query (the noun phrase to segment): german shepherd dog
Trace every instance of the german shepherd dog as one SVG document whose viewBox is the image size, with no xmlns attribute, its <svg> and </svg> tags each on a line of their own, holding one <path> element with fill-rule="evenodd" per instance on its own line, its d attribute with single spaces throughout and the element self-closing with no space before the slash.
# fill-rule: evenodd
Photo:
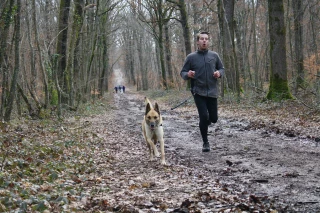
<svg viewBox="0 0 320 213">
<path fill-rule="evenodd" d="M 162 165 L 166 165 L 164 149 L 164 141 L 163 137 L 164 133 L 162 123 L 162 117 L 160 113 L 159 107 L 157 103 L 155 103 L 154 108 L 151 103 L 147 97 L 145 97 L 146 110 L 145 113 L 144 118 L 142 122 L 142 127 L 143 135 L 146 141 L 147 145 L 149 149 L 150 156 L 150 160 L 154 160 L 153 159 L 154 156 L 158 157 L 160 156 L 155 143 L 160 142 L 161 154 L 161 163 Z"/>
</svg>

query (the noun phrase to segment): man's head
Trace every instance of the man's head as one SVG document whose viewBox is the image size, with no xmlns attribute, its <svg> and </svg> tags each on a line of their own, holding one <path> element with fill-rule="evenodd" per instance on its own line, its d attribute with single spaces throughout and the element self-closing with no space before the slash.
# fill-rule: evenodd
<svg viewBox="0 0 320 213">
<path fill-rule="evenodd" d="M 209 46 L 209 33 L 207 32 L 201 32 L 197 34 L 197 41 L 198 49 L 201 50 L 207 50 Z"/>
</svg>

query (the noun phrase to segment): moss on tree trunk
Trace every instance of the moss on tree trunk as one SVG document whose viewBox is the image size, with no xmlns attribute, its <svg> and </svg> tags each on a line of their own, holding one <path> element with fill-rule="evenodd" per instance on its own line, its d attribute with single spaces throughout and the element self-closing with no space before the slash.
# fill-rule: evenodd
<svg viewBox="0 0 320 213">
<path fill-rule="evenodd" d="M 284 99 L 294 99 L 289 91 L 288 85 L 288 81 L 281 78 L 277 74 L 272 76 L 273 79 L 271 79 L 269 89 L 269 91 L 267 95 L 267 99 L 276 101 L 280 101 Z"/>
<path fill-rule="evenodd" d="M 287 71 L 286 40 L 286 27 L 284 21 L 284 11 L 283 0 L 268 0 L 269 18 L 269 25 L 270 47 L 270 66 L 271 70 L 270 80 L 269 91 L 267 95 L 267 99 L 275 101 L 280 101 L 284 99 L 292 99 L 292 96 L 289 90 L 287 76 Z"/>
</svg>

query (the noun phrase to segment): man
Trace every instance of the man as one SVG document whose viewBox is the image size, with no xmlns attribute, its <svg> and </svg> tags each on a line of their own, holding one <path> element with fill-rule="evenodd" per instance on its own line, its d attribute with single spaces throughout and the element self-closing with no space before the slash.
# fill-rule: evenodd
<svg viewBox="0 0 320 213">
<path fill-rule="evenodd" d="M 188 55 L 185 60 L 183 67 L 180 73 L 181 77 L 185 80 L 191 79 L 191 90 L 198 112 L 200 121 L 199 126 L 203 142 L 202 152 L 210 152 L 210 147 L 207 136 L 208 134 L 208 127 L 211 123 L 216 123 L 218 119 L 218 105 L 217 100 L 219 93 L 218 82 L 218 78 L 221 78 L 224 74 L 224 67 L 222 62 L 219 56 L 216 52 L 208 50 L 209 46 L 209 32 L 200 32 L 197 36 L 197 42 L 198 50 Z"/>
</svg>

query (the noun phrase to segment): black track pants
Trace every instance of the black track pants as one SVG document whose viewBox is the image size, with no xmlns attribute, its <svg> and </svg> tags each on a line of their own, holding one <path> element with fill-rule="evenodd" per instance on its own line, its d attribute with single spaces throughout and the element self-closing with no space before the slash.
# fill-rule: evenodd
<svg viewBox="0 0 320 213">
<path fill-rule="evenodd" d="M 207 134 L 208 132 L 208 125 L 210 125 L 210 123 L 216 123 L 218 119 L 218 107 L 217 98 L 214 98 L 206 97 L 195 94 L 194 96 L 194 100 L 198 111 L 200 122 L 199 121 L 199 126 L 203 142 L 208 142 Z"/>
</svg>

